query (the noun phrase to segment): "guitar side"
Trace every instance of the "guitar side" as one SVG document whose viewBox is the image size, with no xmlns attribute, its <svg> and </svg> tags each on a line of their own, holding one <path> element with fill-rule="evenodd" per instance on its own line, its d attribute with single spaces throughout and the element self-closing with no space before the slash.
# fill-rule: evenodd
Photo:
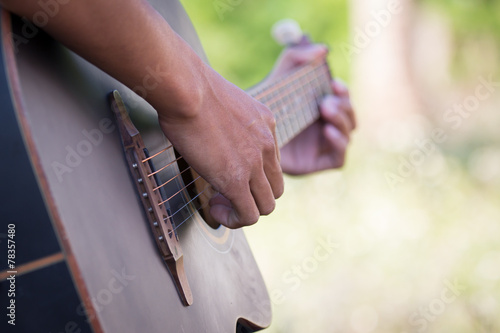
<svg viewBox="0 0 500 333">
<path fill-rule="evenodd" d="M 19 265 L 36 264 L 17 277 L 19 291 L 16 330 L 23 331 L 22 323 L 27 331 L 51 331 L 138 332 L 234 332 L 238 318 L 255 330 L 270 325 L 270 302 L 262 279 L 242 231 L 223 228 L 212 229 L 197 215 L 179 229 L 186 273 L 193 292 L 194 304 L 187 307 L 182 305 L 172 280 L 156 249 L 125 164 L 118 135 L 106 96 L 113 88 L 123 91 L 133 107 L 132 113 L 153 114 L 150 106 L 133 98 L 128 89 L 52 40 L 41 31 L 27 43 L 16 46 L 10 43 L 10 17 L 5 11 L 2 15 L 2 26 L 4 66 L 8 71 L 5 76 L 3 91 L 11 91 L 1 97 L 6 100 L 2 117 L 11 119 L 5 125 L 15 132 L 19 128 L 16 138 L 6 142 L 12 149 L 7 165 L 2 167 L 2 174 L 12 180 L 2 187 L 2 204 L 6 211 L 5 224 L 16 223 L 20 257 L 23 246 L 30 255 Z M 199 44 L 183 10 L 176 1 L 159 2 L 154 5 L 178 33 L 199 50 Z M 22 36 L 23 20 L 14 19 L 12 33 Z M 159 128 L 146 115 L 145 128 L 157 133 Z M 34 312 L 39 314 L 32 321 L 25 316 Z M 24 149 L 27 153 L 22 161 L 18 156 Z M 154 144 L 157 136 L 146 134 Z M 8 283 L 4 279 L 1 292 Z"/>
</svg>

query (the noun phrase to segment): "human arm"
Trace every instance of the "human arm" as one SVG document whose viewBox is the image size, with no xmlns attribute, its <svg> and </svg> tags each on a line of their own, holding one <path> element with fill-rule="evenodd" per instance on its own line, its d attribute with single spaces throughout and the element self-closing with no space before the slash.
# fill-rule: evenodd
<svg viewBox="0 0 500 333">
<path fill-rule="evenodd" d="M 148 90 L 145 99 L 158 111 L 160 123 L 166 135 L 190 165 L 231 202 L 231 206 L 214 203 L 211 208 L 211 213 L 218 222 L 230 227 L 237 227 L 254 223 L 260 215 L 270 213 L 274 207 L 274 199 L 282 193 L 283 185 L 274 136 L 274 120 L 271 113 L 267 108 L 221 77 L 205 64 L 146 1 L 132 0 L 88 0 L 84 1 L 64 1 L 57 14 L 50 18 L 43 28 L 57 40 L 130 87 L 143 86 Z M 31 18 L 40 10 L 39 1 L 33 0 L 16 1 L 2 0 L 1 5 L 19 15 Z M 152 70 L 158 79 L 145 86 L 144 79 Z"/>
</svg>

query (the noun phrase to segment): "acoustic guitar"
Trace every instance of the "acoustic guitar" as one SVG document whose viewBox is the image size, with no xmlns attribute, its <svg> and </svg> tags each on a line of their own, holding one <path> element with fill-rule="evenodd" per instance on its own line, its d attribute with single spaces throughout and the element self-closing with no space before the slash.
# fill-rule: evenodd
<svg viewBox="0 0 500 333">
<path fill-rule="evenodd" d="M 2 144 L 0 207 L 0 254 L 1 332 L 175 332 L 253 332 L 269 326 L 271 321 L 271 304 L 262 278 L 242 230 L 231 230 L 213 223 L 205 211 L 211 188 L 183 160 L 160 131 L 154 110 L 128 88 L 64 47 L 26 20 L 2 11 L 0 18 L 1 35 L 0 72 L 0 137 Z M 326 94 L 331 93 L 329 67 L 323 62 L 304 66 L 281 80 L 260 85 L 247 92 L 269 107 L 276 116 L 278 142 L 281 147 L 318 118 L 318 101 Z M 188 43 L 204 58 L 200 43 L 186 14 L 177 0 L 151 0 L 151 4 Z"/>
</svg>

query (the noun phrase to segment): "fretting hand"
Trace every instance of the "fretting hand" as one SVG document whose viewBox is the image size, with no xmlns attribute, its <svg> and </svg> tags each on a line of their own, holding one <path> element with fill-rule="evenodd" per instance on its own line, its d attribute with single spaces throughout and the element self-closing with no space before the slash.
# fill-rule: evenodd
<svg viewBox="0 0 500 333">
<path fill-rule="evenodd" d="M 343 167 L 346 151 L 350 138 L 350 133 L 356 128 L 356 121 L 354 111 L 351 104 L 348 90 L 344 84 L 337 80 L 331 82 L 333 94 L 325 97 L 319 106 L 321 118 L 297 136 L 281 149 L 281 164 L 283 172 L 295 175 L 305 174 L 327 169 Z M 272 80 L 287 74 L 303 64 L 325 57 L 328 51 L 326 47 L 318 44 L 292 47 L 283 52 L 268 80 Z"/>
</svg>

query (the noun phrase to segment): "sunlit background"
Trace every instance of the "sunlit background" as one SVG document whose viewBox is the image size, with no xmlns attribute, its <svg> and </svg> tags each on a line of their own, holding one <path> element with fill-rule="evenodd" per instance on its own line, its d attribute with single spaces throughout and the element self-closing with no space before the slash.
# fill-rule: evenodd
<svg viewBox="0 0 500 333">
<path fill-rule="evenodd" d="M 387 1 L 339 0 L 184 0 L 184 4 L 193 21 L 213 67 L 231 81 L 245 89 L 259 82 L 271 68 L 280 50 L 269 34 L 271 25 L 281 18 L 295 18 L 314 40 L 328 44 L 332 50 L 329 58 L 334 74 L 349 84 L 360 124 L 352 139 L 346 165 L 342 171 L 330 171 L 304 177 L 286 177 L 286 194 L 279 200 L 275 213 L 245 230 L 271 295 L 274 319 L 268 333 L 287 332 L 397 333 L 430 332 L 500 332 L 500 23 L 500 0 Z"/>
</svg>

